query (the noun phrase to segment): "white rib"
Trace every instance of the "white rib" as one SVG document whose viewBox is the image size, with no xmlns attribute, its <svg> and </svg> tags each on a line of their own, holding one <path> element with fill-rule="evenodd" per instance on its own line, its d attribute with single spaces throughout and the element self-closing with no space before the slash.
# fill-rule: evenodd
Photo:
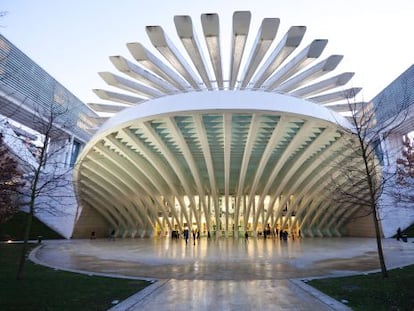
<svg viewBox="0 0 414 311">
<path fill-rule="evenodd" d="M 125 139 L 130 137 L 125 135 L 125 131 L 121 131 L 115 139 L 113 136 L 108 136 L 107 138 L 111 145 L 116 148 L 118 153 L 122 154 L 125 159 L 127 160 L 148 178 L 154 186 L 154 188 L 161 194 L 165 194 L 175 190 L 174 186 L 172 189 L 170 184 L 165 181 L 169 180 L 166 177 L 167 171 L 162 170 L 163 166 L 155 166 L 149 165 L 147 161 L 138 156 L 136 152 L 133 151 L 129 148 L 124 148 L 122 143 L 117 139 L 120 138 Z M 179 225 L 181 222 L 179 218 L 174 209 L 171 209 L 172 212 Z M 168 202 L 170 206 L 174 206 L 174 202 L 170 201 L 169 196 L 164 196 L 164 200 Z M 127 139 L 128 143 L 130 141 Z"/>
<path fill-rule="evenodd" d="M 280 69 L 274 74 L 263 84 L 263 88 L 267 90 L 272 90 L 284 81 L 306 66 L 320 56 L 327 44 L 328 40 L 314 40 L 310 45 L 303 50 L 286 64 L 283 68 Z"/>
<path fill-rule="evenodd" d="M 129 91 L 149 99 L 154 98 L 160 97 L 164 95 L 164 93 L 146 86 L 124 78 L 109 72 L 100 72 L 98 73 L 101 77 L 107 84 L 124 90 Z"/>
<path fill-rule="evenodd" d="M 155 48 L 166 58 L 176 71 L 177 71 L 181 74 L 183 78 L 187 80 L 190 85 L 196 90 L 200 90 L 200 82 L 198 78 L 189 65 L 185 60 L 181 54 L 172 42 L 167 36 L 163 30 L 160 26 L 147 26 L 146 29 L 147 34 Z"/>
<path fill-rule="evenodd" d="M 140 103 L 144 101 L 144 99 L 143 98 L 135 97 L 123 94 L 100 89 L 94 89 L 93 92 L 100 98 L 104 100 L 108 100 L 117 102 L 129 105 L 135 105 Z"/>
<path fill-rule="evenodd" d="M 351 112 L 349 111 L 354 110 L 358 111 L 359 110 L 367 104 L 366 102 L 362 102 L 352 103 L 350 103 L 346 102 L 342 103 L 326 105 L 324 106 L 338 113 Z"/>
<path fill-rule="evenodd" d="M 302 144 L 305 138 L 308 139 L 310 131 L 314 126 L 313 122 L 307 121 L 303 125 L 289 143 L 287 147 L 283 151 L 275 166 L 273 167 L 268 179 L 263 189 L 261 189 L 261 192 L 258 205 L 261 206 L 263 205 L 265 198 L 269 191 L 273 183 L 280 171 L 284 164 L 286 160 L 292 153 L 292 152 Z M 259 209 L 256 213 L 256 220 L 253 227 L 255 231 L 256 230 L 258 219 L 259 213 Z"/>
<path fill-rule="evenodd" d="M 202 14 L 201 17 L 202 26 L 206 42 L 216 79 L 217 84 L 219 89 L 223 89 L 223 77 L 221 59 L 220 39 L 219 28 L 219 19 L 217 14 Z"/>
<path fill-rule="evenodd" d="M 241 11 L 233 13 L 233 31 L 231 53 L 230 76 L 229 89 L 233 89 L 237 81 L 238 74 L 248 34 L 250 25 L 251 15 L 249 11 Z"/>
<path fill-rule="evenodd" d="M 297 178 L 293 179 L 295 175 L 298 171 L 299 167 L 305 163 L 305 161 L 309 161 L 307 168 L 301 172 L 300 178 L 304 179 L 314 171 L 310 170 L 315 163 L 320 163 L 320 158 L 314 158 L 311 162 L 309 160 L 313 154 L 321 150 L 321 154 L 326 154 L 328 149 L 334 149 L 331 147 L 335 144 L 334 137 L 338 135 L 333 128 L 326 128 L 298 158 L 296 162 L 290 167 L 286 174 L 283 175 L 279 180 L 277 184 L 277 188 L 273 192 L 271 201 L 275 201 L 283 192 L 286 198 L 293 194 L 297 191 L 298 180 Z M 281 202 L 282 207 L 285 202 Z M 279 215 L 281 212 L 279 210 Z"/>
<path fill-rule="evenodd" d="M 168 214 L 165 209 L 164 205 L 160 198 L 160 193 L 156 189 L 161 186 L 156 184 L 156 179 L 152 176 L 150 172 L 138 168 L 136 163 L 132 163 L 123 158 L 113 151 L 111 151 L 102 144 L 104 143 L 100 143 L 94 146 L 101 153 L 115 166 L 113 169 L 113 174 L 117 174 L 120 169 L 122 173 L 122 178 L 126 178 L 131 179 L 141 187 L 147 194 L 153 198 L 155 202 L 158 202 L 158 209 L 163 213 L 165 218 L 168 218 Z M 166 219 L 166 221 L 171 228 L 170 220 Z"/>
<path fill-rule="evenodd" d="M 354 75 L 355 73 L 347 72 L 322 81 L 318 82 L 295 91 L 289 94 L 300 97 L 308 97 L 313 95 L 319 93 L 344 85 L 349 82 L 349 81 Z"/>
<path fill-rule="evenodd" d="M 166 94 L 171 94 L 175 92 L 175 88 L 170 84 L 151 73 L 138 66 L 127 60 L 121 56 L 111 56 L 110 59 L 114 66 L 121 72 L 141 82 L 146 83 L 151 87 L 155 88 Z"/>
<path fill-rule="evenodd" d="M 308 69 L 296 75 L 292 78 L 285 82 L 284 82 L 274 89 L 274 91 L 286 93 L 303 85 L 307 83 L 308 81 L 316 79 L 334 70 L 343 58 L 343 55 L 333 55 L 322 61 Z"/>
<path fill-rule="evenodd" d="M 341 100 L 345 99 L 349 99 L 354 97 L 360 92 L 362 88 L 350 88 L 350 89 L 339 91 L 332 93 L 322 95 L 310 98 L 307 98 L 308 100 L 322 104 L 324 104 Z"/>
<path fill-rule="evenodd" d="M 246 63 L 245 70 L 241 78 L 241 89 L 246 88 L 258 66 L 262 62 L 264 57 L 275 37 L 277 33 L 280 23 L 280 19 L 276 18 L 265 18 L 262 22 L 261 26 L 259 30 L 251 51 L 250 55 Z"/>
<path fill-rule="evenodd" d="M 292 26 L 275 48 L 264 64 L 253 78 L 254 89 L 260 88 L 265 80 L 276 71 L 276 70 L 289 55 L 299 46 L 306 31 L 306 26 Z"/>
<path fill-rule="evenodd" d="M 168 66 L 163 63 L 162 61 L 149 51 L 140 43 L 128 43 L 127 47 L 131 54 L 138 63 L 150 70 L 171 84 L 182 92 L 187 92 L 190 87 L 184 79 Z"/>
<path fill-rule="evenodd" d="M 190 16 L 175 16 L 174 21 L 178 35 L 193 63 L 198 72 L 207 88 L 211 90 L 212 86 L 210 80 L 209 75 L 206 68 L 206 63 L 203 56 L 196 34 L 193 29 L 192 21 Z"/>
<path fill-rule="evenodd" d="M 92 103 L 88 103 L 87 105 L 92 109 L 95 111 L 99 112 L 108 113 L 117 113 L 128 107 L 129 106 L 118 105 L 114 104 L 110 104 Z"/>
</svg>

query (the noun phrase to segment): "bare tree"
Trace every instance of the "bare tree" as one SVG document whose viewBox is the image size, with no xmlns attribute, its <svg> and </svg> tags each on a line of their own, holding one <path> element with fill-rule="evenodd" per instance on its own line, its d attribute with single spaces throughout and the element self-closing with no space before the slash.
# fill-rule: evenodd
<svg viewBox="0 0 414 311">
<path fill-rule="evenodd" d="M 25 164 L 25 172 L 24 179 L 26 183 L 26 189 L 21 195 L 21 205 L 27 208 L 27 222 L 25 227 L 23 248 L 19 262 L 17 273 L 17 278 L 22 279 L 27 245 L 30 235 L 33 217 L 40 211 L 50 213 L 63 213 L 62 209 L 57 210 L 56 206 L 63 207 L 63 196 L 74 196 L 66 191 L 65 189 L 72 181 L 66 177 L 73 169 L 65 165 L 65 159 L 61 159 L 64 152 L 70 144 L 70 137 L 66 131 L 74 126 L 73 122 L 70 118 L 71 114 L 69 108 L 64 105 L 51 104 L 45 107 L 38 106 L 34 118 L 34 122 L 38 131 L 42 137 L 42 142 L 38 149 L 38 153 L 35 161 L 27 161 L 27 159 L 21 159 Z"/>
<path fill-rule="evenodd" d="M 395 179 L 395 174 L 390 174 L 385 168 L 382 162 L 382 153 L 381 149 L 390 134 L 392 134 L 405 120 L 408 113 L 408 105 L 399 106 L 388 118 L 379 120 L 378 117 L 384 105 L 394 105 L 385 99 L 379 99 L 374 103 L 359 103 L 348 99 L 349 117 L 352 126 L 349 133 L 352 138 L 348 143 L 348 147 L 352 148 L 352 152 L 348 159 L 348 165 L 344 166 L 338 166 L 337 169 L 342 176 L 342 180 L 341 184 L 333 180 L 332 185 L 334 194 L 334 201 L 340 204 L 356 207 L 359 212 L 358 217 L 362 217 L 371 215 L 373 222 L 380 266 L 383 277 L 387 277 L 388 275 L 382 247 L 382 234 L 380 224 L 379 210 L 380 206 L 380 199 L 383 193 L 389 186 L 391 181 Z M 401 96 L 406 96 L 406 91 L 398 95 Z"/>
<path fill-rule="evenodd" d="M 3 127 L 3 134 L 15 150 L 15 158 L 21 173 L 22 186 L 13 188 L 13 193 L 9 192 L 10 197 L 18 197 L 17 206 L 27 212 L 27 216 L 24 233 L 22 249 L 17 271 L 17 279 L 22 279 L 28 243 L 31 235 L 32 224 L 34 216 L 41 213 L 47 213 L 55 215 L 60 215 L 64 213 L 65 198 L 74 198 L 74 194 L 67 191 L 67 187 L 73 183 L 69 177 L 73 168 L 67 165 L 67 160 L 66 156 L 71 145 L 69 130 L 76 126 L 72 111 L 75 107 L 69 108 L 69 100 L 61 99 L 59 104 L 54 100 L 46 103 L 39 100 L 38 102 L 25 98 L 19 105 L 9 104 L 13 107 L 7 111 L 12 112 L 5 117 L 9 120 L 15 119 L 25 105 L 33 108 L 30 122 L 33 129 L 42 140 L 35 150 L 30 150 L 25 142 L 9 127 Z M 6 97 L 14 98 L 15 93 L 9 93 Z"/>
<path fill-rule="evenodd" d="M 25 228 L 23 248 L 17 271 L 17 278 L 22 279 L 28 241 L 31 231 L 33 217 L 40 213 L 48 213 L 59 217 L 68 212 L 75 218 L 75 210 L 67 212 L 66 207 L 72 207 L 76 205 L 75 198 L 72 188 L 72 165 L 81 144 L 89 139 L 91 134 L 88 129 L 96 126 L 89 118 L 95 116 L 86 106 L 4 37 L 0 35 L 0 113 L 5 117 L 21 124 L 36 132 L 41 139 L 35 151 L 31 153 L 21 140 L 14 137 L 17 159 L 22 172 L 25 185 L 19 192 L 19 204 L 27 213 L 27 223 Z M 3 128 L 5 138 L 10 138 L 15 134 Z M 75 145 L 74 139 L 79 140 Z M 12 138 L 7 141 L 13 143 Z"/>
<path fill-rule="evenodd" d="M 8 137 L 12 136 L 17 143 L 13 146 L 19 150 L 15 157 L 22 172 L 21 178 L 25 187 L 15 187 L 12 195 L 19 198 L 18 203 L 19 208 L 27 212 L 22 249 L 17 271 L 17 279 L 22 279 L 26 257 L 27 247 L 31 233 L 33 219 L 35 215 L 48 213 L 57 216 L 64 216 L 66 207 L 70 207 L 75 198 L 74 193 L 67 189 L 72 186 L 71 173 L 73 169 L 68 163 L 72 144 L 70 132 L 77 126 L 76 112 L 78 107 L 67 98 L 53 99 L 49 104 L 32 102 L 27 98 L 20 103 L 20 110 L 25 104 L 33 107 L 31 124 L 41 138 L 40 146 L 30 151 L 22 140 L 16 137 L 13 131 L 6 132 L 3 127 L 3 130 Z M 7 115 L 7 119 L 13 119 L 19 112 L 19 108 L 13 107 L 11 115 Z M 13 97 L 13 93 L 7 96 Z M 56 93 L 51 94 L 56 97 Z"/>
</svg>

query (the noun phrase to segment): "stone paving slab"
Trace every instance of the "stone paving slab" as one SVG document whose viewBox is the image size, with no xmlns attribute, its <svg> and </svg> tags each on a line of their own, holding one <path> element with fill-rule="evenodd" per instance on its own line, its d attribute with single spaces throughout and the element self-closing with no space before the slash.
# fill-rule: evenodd
<svg viewBox="0 0 414 311">
<path fill-rule="evenodd" d="M 289 280 L 272 280 L 238 281 L 172 280 L 168 280 L 163 283 L 151 293 L 142 298 L 136 297 L 136 303 L 128 306 L 122 304 L 110 310 L 113 311 L 135 311 L 170 310 L 181 311 L 196 310 L 200 311 L 221 310 L 305 310 L 316 310 L 321 311 L 332 310 L 332 305 L 328 305 L 325 301 L 317 299 L 297 285 Z M 343 306 L 343 310 L 349 309 Z M 341 305 L 336 302 L 336 306 Z"/>
<path fill-rule="evenodd" d="M 174 241 L 167 239 L 129 239 L 112 241 L 104 240 L 75 240 L 45 241 L 34 256 L 37 262 L 56 268 L 91 274 L 158 280 L 149 287 L 117 305 L 113 310 L 245 310 L 348 310 L 346 306 L 315 290 L 298 280 L 291 280 L 355 274 L 378 270 L 378 260 L 375 240 L 362 238 L 312 238 L 285 242 L 277 240 L 260 240 L 250 239 L 247 244 L 244 240 L 225 239 L 214 241 L 203 239 L 187 245 L 182 240 Z M 388 268 L 402 266 L 414 263 L 414 242 L 405 243 L 386 238 L 382 243 Z"/>
</svg>

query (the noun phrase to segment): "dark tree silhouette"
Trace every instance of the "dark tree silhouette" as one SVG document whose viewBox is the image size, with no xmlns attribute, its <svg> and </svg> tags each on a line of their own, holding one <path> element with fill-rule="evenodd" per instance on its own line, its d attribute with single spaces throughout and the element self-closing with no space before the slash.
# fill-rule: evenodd
<svg viewBox="0 0 414 311">
<path fill-rule="evenodd" d="M 402 138 L 403 149 L 400 155 L 397 159 L 396 180 L 396 186 L 393 190 L 392 194 L 395 200 L 396 205 L 400 202 L 412 204 L 414 203 L 414 140 L 409 137 L 408 135 L 404 135 Z"/>
<path fill-rule="evenodd" d="M 404 184 L 405 183 L 407 178 L 414 178 L 414 141 L 409 138 L 408 135 L 404 135 L 402 139 L 403 139 L 403 146 L 404 146 L 400 156 L 397 160 L 398 170 L 397 169 L 398 178 L 399 182 Z"/>
<path fill-rule="evenodd" d="M 0 223 L 3 223 L 10 219 L 19 209 L 18 202 L 18 193 L 21 188 L 24 184 L 22 177 L 22 172 L 18 168 L 18 163 L 13 155 L 4 143 L 3 135 L 4 134 L 0 133 Z"/>
</svg>

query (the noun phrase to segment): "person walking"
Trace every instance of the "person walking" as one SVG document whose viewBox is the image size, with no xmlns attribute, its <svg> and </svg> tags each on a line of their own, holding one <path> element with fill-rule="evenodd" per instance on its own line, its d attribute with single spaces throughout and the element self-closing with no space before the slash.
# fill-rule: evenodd
<svg viewBox="0 0 414 311">
<path fill-rule="evenodd" d="M 402 237 L 402 232 L 400 227 L 398 227 L 396 237 L 397 241 L 401 241 L 400 240 Z"/>
<path fill-rule="evenodd" d="M 186 227 L 185 226 L 184 231 L 183 233 L 186 244 L 186 245 L 188 244 L 189 232 L 188 228 Z"/>
<path fill-rule="evenodd" d="M 109 240 L 110 239 L 111 241 L 115 241 L 115 231 L 114 228 L 111 232 Z"/>
</svg>

